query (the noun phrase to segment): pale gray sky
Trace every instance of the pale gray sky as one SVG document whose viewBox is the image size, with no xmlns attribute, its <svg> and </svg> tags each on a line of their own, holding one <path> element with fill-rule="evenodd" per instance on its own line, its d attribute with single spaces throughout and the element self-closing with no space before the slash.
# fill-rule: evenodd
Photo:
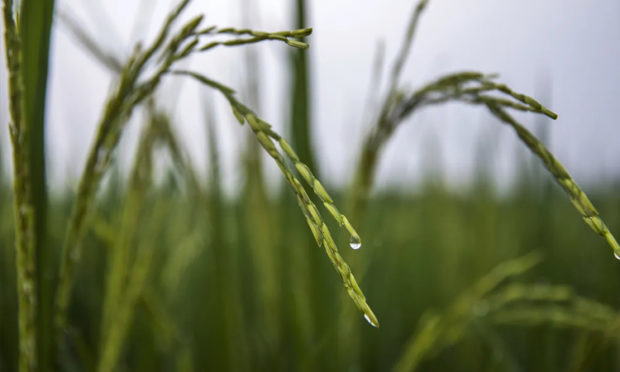
<svg viewBox="0 0 620 372">
<path fill-rule="evenodd" d="M 620 177 L 620 105 L 616 102 L 620 96 L 620 3 L 616 0 L 581 1 L 577 0 L 431 0 L 420 24 L 411 57 L 402 76 L 406 85 L 414 88 L 445 73 L 462 70 L 500 73 L 500 79 L 514 89 L 537 97 L 560 115 L 557 121 L 543 123 L 549 127 L 550 148 L 580 182 Z M 382 1 L 342 0 L 338 1 L 310 1 L 310 21 L 315 33 L 309 38 L 314 88 L 314 142 L 327 183 L 342 184 L 350 179 L 361 141 L 368 129 L 366 97 L 374 51 L 379 40 L 386 44 L 386 62 L 392 60 L 415 2 L 402 0 Z M 446 108 L 431 108 L 420 112 L 400 129 L 387 147 L 379 172 L 379 184 L 420 182 L 424 163 L 442 164 L 447 179 L 457 182 L 466 181 L 472 177 L 478 144 L 483 140 L 491 141 L 492 163 L 505 184 L 511 179 L 515 154 L 523 153 L 513 132 L 480 109 L 453 104 Z M 111 83 L 108 72 L 76 45 L 64 27 L 55 27 L 52 44 L 47 137 L 51 178 L 56 186 L 73 186 L 82 166 Z M 151 37 L 175 1 L 165 0 L 138 1 L 118 0 L 57 0 L 57 5 L 73 14 L 98 40 L 104 47 L 120 56 L 127 56 L 136 40 Z M 241 1 L 196 1 L 185 13 L 185 18 L 201 13 L 206 14 L 207 23 L 222 26 L 250 26 L 257 29 L 278 30 L 291 28 L 292 1 L 273 0 L 249 1 L 254 9 L 248 25 L 242 22 Z M 165 83 L 161 90 L 160 98 L 174 114 L 181 134 L 197 164 L 205 156 L 202 110 L 204 91 L 193 83 Z M 257 111 L 277 128 L 282 128 L 286 118 L 286 47 L 278 43 L 262 43 L 254 47 L 260 57 L 262 105 Z M 222 48 L 193 59 L 190 66 L 243 91 L 243 52 L 241 48 Z M 236 125 L 222 99 L 215 100 L 227 185 L 235 185 L 238 180 L 235 151 L 243 142 L 247 128 Z M 121 152 L 122 160 L 130 157 L 138 123 L 133 121 Z M 536 117 L 530 114 L 517 116 L 536 131 Z M 8 153 L 6 129 L 2 133 L 2 151 L 6 162 Z M 6 119 L 6 93 L 2 90 L 2 113 Z M 181 89 L 178 100 L 165 93 Z M 541 88 L 543 80 L 549 82 L 548 92 Z"/>
</svg>

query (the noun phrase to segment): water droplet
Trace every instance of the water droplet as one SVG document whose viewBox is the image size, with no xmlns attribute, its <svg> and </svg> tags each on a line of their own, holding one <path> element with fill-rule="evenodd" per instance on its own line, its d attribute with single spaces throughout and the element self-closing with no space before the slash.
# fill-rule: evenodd
<svg viewBox="0 0 620 372">
<path fill-rule="evenodd" d="M 620 253 L 618 252 L 614 252 L 614 257 L 619 260 L 620 260 Z"/>
<path fill-rule="evenodd" d="M 374 327 L 377 328 L 378 326 L 379 325 L 375 324 L 367 314 L 364 314 L 364 317 L 369 324 Z"/>
<path fill-rule="evenodd" d="M 350 243 L 349 243 L 351 248 L 355 250 L 360 249 L 362 245 L 360 240 L 359 237 L 353 236 L 351 236 Z"/>
</svg>

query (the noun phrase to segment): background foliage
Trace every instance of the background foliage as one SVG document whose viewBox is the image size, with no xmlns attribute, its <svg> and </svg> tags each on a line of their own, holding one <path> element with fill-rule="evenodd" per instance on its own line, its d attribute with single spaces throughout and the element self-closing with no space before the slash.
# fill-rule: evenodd
<svg viewBox="0 0 620 372">
<path fill-rule="evenodd" d="M 37 233 L 39 312 L 37 318 L 38 366 L 41 370 L 98 371 L 207 370 L 490 370 L 494 371 L 583 370 L 614 370 L 620 367 L 617 352 L 619 327 L 617 285 L 620 275 L 604 241 L 593 235 L 540 164 L 520 159 L 519 182 L 508 192 L 499 193 L 489 176 L 493 154 L 482 144 L 480 148 L 479 176 L 473 184 L 460 190 L 447 186 L 432 168 L 421 190 L 384 189 L 368 198 L 373 176 L 364 177 L 361 197 L 355 181 L 351 189 L 328 190 L 337 205 L 346 205 L 363 242 L 361 251 L 348 250 L 350 235 L 339 231 L 337 221 L 324 219 L 349 264 L 382 326 L 373 329 L 358 315 L 322 249 L 318 249 L 308 228 L 310 207 L 298 204 L 294 197 L 315 190 L 315 204 L 331 198 L 290 154 L 291 164 L 311 186 L 290 192 L 289 188 L 273 193 L 266 189 L 258 146 L 252 137 L 239 170 L 245 182 L 238 196 L 230 197 L 221 189 L 217 137 L 209 110 L 204 117 L 208 132 L 210 173 L 204 179 L 198 176 L 175 134 L 175 122 L 160 109 L 154 94 L 159 70 L 143 72 L 139 60 L 150 60 L 147 46 L 123 67 L 108 63 L 120 86 L 111 93 L 94 147 L 91 174 L 85 172 L 77 195 L 68 189 L 46 200 L 41 162 L 30 165 L 33 209 L 49 217 Z M 21 233 L 15 228 L 13 178 L 0 171 L 0 371 L 26 370 L 18 350 L 18 293 L 15 239 Z M 162 43 L 152 46 L 162 57 L 154 66 L 168 66 L 190 49 L 193 34 L 231 35 L 233 42 L 203 43 L 204 49 L 274 39 L 302 49 L 308 30 L 268 34 L 236 29 L 198 29 L 198 17 L 176 30 L 164 26 Z M 315 157 L 310 141 L 309 70 L 303 52 L 295 49 L 291 57 L 290 132 L 301 159 L 316 172 Z M 57 266 L 78 240 L 82 257 L 76 263 L 67 316 L 53 327 L 51 318 Z M 378 127 L 399 124 L 392 112 L 404 115 L 399 105 L 406 103 L 398 89 L 399 62 L 406 57 L 416 23 L 427 2 L 422 0 L 414 10 L 402 53 L 397 56 L 384 109 L 378 116 Z M 134 105 L 145 114 L 140 138 L 129 174 L 122 174 L 112 154 Z M 202 82 L 228 97 L 236 116 L 250 127 L 264 148 L 272 154 L 261 134 L 277 141 L 288 156 L 278 135 L 233 96 L 229 88 L 208 79 Z M 599 184 L 591 196 L 612 231 L 620 231 L 620 184 Z M 47 63 L 24 65 L 26 105 L 40 106 L 31 120 L 44 120 L 40 89 L 29 88 L 46 80 L 41 75 Z M 445 82 L 424 87 L 411 97 L 431 101 L 444 96 L 476 104 L 477 95 L 468 96 Z M 33 61 L 27 46 L 48 50 L 40 36 L 23 31 L 25 60 Z M 247 104 L 257 105 L 260 81 L 249 82 Z M 304 1 L 299 0 L 295 17 L 299 29 L 304 28 Z M 91 54 L 105 56 L 96 46 L 82 33 L 82 41 Z M 30 130 L 32 145 L 42 139 L 42 123 Z M 351 294 L 343 266 L 325 246 Z M 30 153 L 33 157 L 46 155 L 40 142 Z M 358 170 L 370 169 L 362 156 Z M 89 218 L 81 221 L 80 207 Z M 380 157 L 380 144 L 372 150 Z"/>
</svg>

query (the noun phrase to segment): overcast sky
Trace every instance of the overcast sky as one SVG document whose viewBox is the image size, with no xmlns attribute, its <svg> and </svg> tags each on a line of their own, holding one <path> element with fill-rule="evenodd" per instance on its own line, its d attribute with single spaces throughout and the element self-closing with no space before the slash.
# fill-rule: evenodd
<svg viewBox="0 0 620 372">
<path fill-rule="evenodd" d="M 560 115 L 558 121 L 539 120 L 533 115 L 517 115 L 537 133 L 547 126 L 548 145 L 579 182 L 620 179 L 620 41 L 620 0 L 581 1 L 577 0 L 431 0 L 421 22 L 411 55 L 403 73 L 403 85 L 414 88 L 445 73 L 462 70 L 500 73 L 500 79 L 516 90 L 536 97 Z M 359 147 L 368 130 L 370 108 L 366 106 L 373 56 L 380 40 L 384 43 L 388 69 L 415 3 L 411 1 L 318 0 L 309 2 L 309 25 L 315 29 L 309 40 L 313 88 L 313 139 L 324 177 L 329 184 L 343 184 L 350 179 Z M 516 157 L 529 156 L 510 129 L 500 124 L 479 107 L 452 106 L 425 109 L 400 128 L 388 145 L 379 169 L 379 184 L 418 184 L 426 164 L 442 167 L 444 176 L 453 182 L 466 182 L 472 177 L 481 142 L 486 144 L 495 175 L 506 183 L 511 181 Z M 109 73 L 77 45 L 67 29 L 57 24 L 53 33 L 49 92 L 47 141 L 51 179 L 54 185 L 74 187 L 94 134 L 95 126 L 112 81 Z M 124 59 L 137 40 L 150 39 L 175 0 L 57 0 L 57 5 L 78 20 L 104 48 Z M 205 157 L 203 107 L 208 98 L 214 101 L 227 185 L 236 185 L 239 180 L 234 153 L 244 143 L 246 128 L 235 124 L 223 100 L 190 82 L 163 84 L 158 99 L 173 113 L 179 132 L 198 166 Z M 203 12 L 209 25 L 244 27 L 273 31 L 292 28 L 292 1 L 271 0 L 249 1 L 251 8 L 244 18 L 240 1 L 194 1 L 185 14 L 185 19 Z M 280 130 L 286 121 L 287 48 L 280 43 L 270 42 L 254 46 L 259 58 L 261 105 L 255 110 Z M 194 58 L 189 66 L 244 92 L 242 48 L 222 48 Z M 130 158 L 139 123 L 133 120 L 121 150 L 120 159 Z M 3 159 L 8 162 L 7 129 L 1 133 Z M 2 90 L 2 116 L 6 122 L 6 89 Z"/>
</svg>

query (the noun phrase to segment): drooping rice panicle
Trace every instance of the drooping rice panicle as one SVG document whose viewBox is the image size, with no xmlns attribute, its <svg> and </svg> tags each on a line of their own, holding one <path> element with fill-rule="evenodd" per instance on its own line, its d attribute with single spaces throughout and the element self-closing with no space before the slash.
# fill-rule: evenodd
<svg viewBox="0 0 620 372">
<path fill-rule="evenodd" d="M 490 102 L 485 102 L 491 113 L 503 122 L 511 126 L 525 145 L 538 157 L 540 158 L 543 164 L 569 197 L 572 203 L 581 215 L 585 223 L 606 240 L 616 257 L 620 257 L 620 246 L 585 193 L 581 189 L 562 165 L 555 157 L 537 138 L 496 103 Z"/>
<path fill-rule="evenodd" d="M 543 106 L 539 102 L 532 98 L 524 94 L 515 92 L 504 84 L 499 84 L 492 81 L 485 81 L 484 85 L 491 87 L 514 98 L 515 99 L 529 106 L 534 110 L 543 114 L 553 119 L 557 119 L 558 115 L 552 111 Z"/>
<path fill-rule="evenodd" d="M 275 162 L 292 188 L 298 200 L 300 207 L 313 234 L 319 246 L 323 246 L 334 267 L 341 277 L 348 294 L 369 323 L 376 327 L 380 326 L 378 320 L 366 301 L 366 299 L 348 265 L 341 256 L 328 228 L 315 205 L 309 197 L 300 182 L 287 164 L 284 157 L 277 149 L 272 140 L 273 136 L 279 138 L 268 123 L 258 118 L 249 108 L 238 101 L 234 96 L 234 90 L 197 73 L 189 71 L 175 70 L 173 74 L 189 76 L 206 85 L 219 91 L 227 100 L 240 123 L 247 122 L 254 133 L 258 141 L 263 148 Z M 288 150 L 291 146 L 284 145 Z"/>
<path fill-rule="evenodd" d="M 361 243 L 361 239 L 359 235 L 353 227 L 345 215 L 340 212 L 335 205 L 332 198 L 329 195 L 318 179 L 314 176 L 308 166 L 301 161 L 295 152 L 285 139 L 280 136 L 268 127 L 266 131 L 274 140 L 278 141 L 280 147 L 296 168 L 308 185 L 312 188 L 314 192 L 321 200 L 324 206 L 340 226 L 344 228 L 349 233 L 351 246 L 358 248 Z"/>
<path fill-rule="evenodd" d="M 276 32 L 269 32 L 259 31 L 248 29 L 237 29 L 229 27 L 227 28 L 222 28 L 216 32 L 224 34 L 249 35 L 257 37 L 280 36 L 290 38 L 301 38 L 309 36 L 312 32 L 312 28 L 305 28 L 293 30 L 280 31 Z"/>
<path fill-rule="evenodd" d="M 513 90 L 504 84 L 493 81 L 496 75 L 487 75 L 473 71 L 465 71 L 444 76 L 415 91 L 407 97 L 393 95 L 385 104 L 376 126 L 365 141 L 358 167 L 353 192 L 353 202 L 354 216 L 365 203 L 365 199 L 369 193 L 382 146 L 390 138 L 396 127 L 420 107 L 456 101 L 485 105 L 496 117 L 512 126 L 525 144 L 540 158 L 559 184 L 570 197 L 573 204 L 581 214 L 584 220 L 595 232 L 604 237 L 613 250 L 616 257 L 620 257 L 620 247 L 592 204 L 563 167 L 538 139 L 512 118 L 504 109 L 508 108 L 537 113 L 556 119 L 558 115 L 541 104 L 533 98 Z M 491 95 L 492 92 L 499 92 L 517 101 Z M 400 72 L 396 71 L 393 76 L 399 76 Z M 403 58 L 401 53 L 398 60 Z M 399 66 L 397 62 L 395 69 Z"/>
<path fill-rule="evenodd" d="M 275 40 L 283 42 L 292 47 L 303 49 L 307 49 L 309 46 L 307 43 L 294 39 L 309 36 L 312 32 L 312 28 L 307 28 L 289 31 L 271 32 L 256 31 L 247 29 L 224 28 L 216 31 L 212 26 L 206 30 L 200 31 L 196 34 L 202 35 L 214 32 L 221 34 L 248 35 L 252 37 L 247 38 L 235 39 L 221 41 L 216 41 L 210 42 L 198 49 L 201 51 L 205 51 L 218 46 L 235 46 L 255 43 L 265 40 Z"/>
</svg>

